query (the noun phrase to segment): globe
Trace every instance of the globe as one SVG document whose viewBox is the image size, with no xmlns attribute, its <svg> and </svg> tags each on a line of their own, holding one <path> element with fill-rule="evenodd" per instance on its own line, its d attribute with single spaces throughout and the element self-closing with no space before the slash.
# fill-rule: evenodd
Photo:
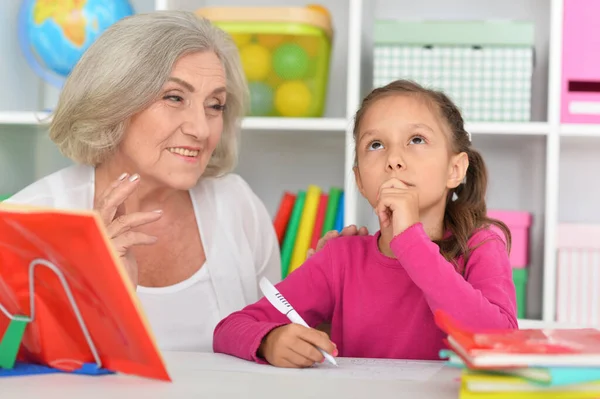
<svg viewBox="0 0 600 399">
<path fill-rule="evenodd" d="M 133 9 L 127 0 L 24 0 L 21 6 L 18 18 L 18 34 L 21 50 L 28 63 L 35 73 L 47 82 L 61 89 L 65 79 L 85 51 L 98 36 L 111 25 L 121 19 L 133 14 Z"/>
</svg>

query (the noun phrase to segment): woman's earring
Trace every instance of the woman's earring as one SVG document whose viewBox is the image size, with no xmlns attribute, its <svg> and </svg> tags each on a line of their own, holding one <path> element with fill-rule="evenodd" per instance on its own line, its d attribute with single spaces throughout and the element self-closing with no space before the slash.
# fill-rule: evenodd
<svg viewBox="0 0 600 399">
<path fill-rule="evenodd" d="M 453 192 L 452 196 L 452 200 L 453 202 L 457 200 L 458 198 L 458 194 L 457 196 L 456 192 Z"/>
</svg>

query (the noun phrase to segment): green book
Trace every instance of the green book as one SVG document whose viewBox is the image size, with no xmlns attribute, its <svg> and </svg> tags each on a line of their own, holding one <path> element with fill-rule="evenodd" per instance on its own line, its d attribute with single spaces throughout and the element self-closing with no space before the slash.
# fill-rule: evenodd
<svg viewBox="0 0 600 399">
<path fill-rule="evenodd" d="M 330 188 L 328 202 L 321 236 L 325 235 L 329 231 L 333 230 L 334 228 L 337 211 L 339 205 L 339 201 L 341 194 L 343 190 L 336 187 Z"/>
<path fill-rule="evenodd" d="M 303 210 L 306 197 L 306 191 L 300 190 L 297 194 L 296 199 L 285 234 L 281 249 L 281 278 L 283 279 L 287 276 L 292 255 Z"/>
</svg>

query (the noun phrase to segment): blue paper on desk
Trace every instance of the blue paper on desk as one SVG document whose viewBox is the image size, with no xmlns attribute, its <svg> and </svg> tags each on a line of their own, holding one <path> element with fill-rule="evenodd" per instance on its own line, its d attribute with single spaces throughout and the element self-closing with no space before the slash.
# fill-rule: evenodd
<svg viewBox="0 0 600 399">
<path fill-rule="evenodd" d="M 75 370 L 72 372 L 68 372 L 47 366 L 16 361 L 13 369 L 6 369 L 0 368 L 0 377 L 22 376 L 29 375 L 35 375 L 57 373 L 67 373 L 83 375 L 101 375 L 114 374 L 114 372 L 106 369 L 101 368 L 99 369 L 95 363 L 86 363 L 79 369 Z"/>
</svg>

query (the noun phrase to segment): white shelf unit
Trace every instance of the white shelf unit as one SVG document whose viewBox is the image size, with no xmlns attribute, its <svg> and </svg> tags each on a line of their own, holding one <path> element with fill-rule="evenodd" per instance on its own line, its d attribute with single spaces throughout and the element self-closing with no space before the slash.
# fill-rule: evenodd
<svg viewBox="0 0 600 399">
<path fill-rule="evenodd" d="M 345 221 L 377 228 L 371 210 L 357 194 L 352 169 L 354 150 L 352 139 L 353 116 L 363 96 L 372 88 L 372 30 L 374 21 L 381 18 L 416 19 L 521 19 L 533 21 L 535 25 L 535 64 L 532 97 L 532 123 L 466 123 L 475 145 L 484 155 L 490 174 L 488 208 L 530 211 L 534 217 L 531 233 L 527 315 L 529 319 L 550 322 L 555 320 L 556 252 L 556 229 L 559 222 L 588 221 L 600 222 L 600 212 L 593 199 L 600 195 L 593 170 L 600 170 L 600 125 L 561 125 L 559 119 L 563 0 L 508 0 L 501 2 L 490 0 L 422 0 L 417 2 L 406 0 L 322 0 L 322 4 L 332 12 L 335 33 L 325 117 L 315 119 L 247 118 L 242 123 L 242 147 L 237 171 L 247 180 L 273 215 L 284 190 L 297 190 L 313 183 L 323 187 L 340 186 L 346 190 Z M 0 194 L 13 192 L 71 162 L 62 157 L 45 136 L 39 122 L 46 114 L 39 111 L 54 106 L 58 91 L 42 83 L 28 66 L 20 53 L 16 33 L 17 2 L 1 2 L 0 7 L 0 54 L 5 62 L 0 63 L 0 84 L 4 88 L 0 97 Z M 311 2 L 300 0 L 146 0 L 130 0 L 136 12 L 170 9 L 193 10 L 205 6 L 254 5 L 262 6 L 289 5 L 303 6 Z M 582 172 L 584 160 L 592 165 Z"/>
<path fill-rule="evenodd" d="M 247 117 L 242 122 L 242 129 L 251 131 L 256 130 L 302 131 L 331 131 L 343 132 L 347 129 L 348 121 L 344 118 L 279 118 Z M 18 125 L 35 126 L 51 121 L 51 113 L 47 112 L 25 111 L 0 111 L 0 125 Z"/>
<path fill-rule="evenodd" d="M 561 137 L 600 137 L 600 125 L 594 124 L 562 124 L 560 127 L 560 133 Z"/>
<path fill-rule="evenodd" d="M 0 111 L 0 125 L 17 125 L 34 126 L 39 124 L 51 114 L 44 112 L 18 111 L 13 112 L 11 111 Z"/>
</svg>

